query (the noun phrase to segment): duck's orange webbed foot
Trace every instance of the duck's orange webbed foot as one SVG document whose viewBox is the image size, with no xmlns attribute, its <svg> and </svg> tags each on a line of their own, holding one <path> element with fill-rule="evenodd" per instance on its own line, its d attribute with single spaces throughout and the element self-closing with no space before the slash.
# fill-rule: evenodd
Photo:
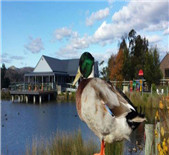
<svg viewBox="0 0 169 155">
<path fill-rule="evenodd" d="M 105 155 L 105 146 L 104 141 L 103 139 L 101 145 L 101 149 L 100 153 L 93 154 L 96 155 Z"/>
</svg>

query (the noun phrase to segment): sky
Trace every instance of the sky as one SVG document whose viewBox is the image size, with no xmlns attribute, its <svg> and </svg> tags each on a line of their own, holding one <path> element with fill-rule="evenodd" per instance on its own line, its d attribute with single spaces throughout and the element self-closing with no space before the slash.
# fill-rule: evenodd
<svg viewBox="0 0 169 155">
<path fill-rule="evenodd" d="M 82 1 L 78 0 L 70 1 L 12 1 L 9 0 L 5 1 L 1 0 L 1 7 L 1 64 L 5 63 L 6 67 L 14 66 L 19 68 L 24 67 L 35 67 L 42 55 L 44 55 L 60 59 L 80 58 L 81 54 L 86 51 L 90 52 L 98 62 L 104 61 L 105 66 L 107 61 L 112 54 L 116 54 L 118 51 L 118 47 L 122 36 L 129 33 L 132 28 L 137 32 L 137 34 L 147 38 L 149 42 L 149 47 L 157 47 L 159 51 L 161 60 L 169 50 L 169 9 L 168 0 L 128 0 L 88 1 Z"/>
</svg>

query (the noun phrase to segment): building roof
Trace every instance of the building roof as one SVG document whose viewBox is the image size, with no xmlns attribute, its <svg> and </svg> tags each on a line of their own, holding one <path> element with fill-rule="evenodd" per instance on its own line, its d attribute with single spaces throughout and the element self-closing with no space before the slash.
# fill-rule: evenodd
<svg viewBox="0 0 169 155">
<path fill-rule="evenodd" d="M 41 74 L 46 75 L 48 73 L 52 73 L 56 75 L 64 75 L 75 76 L 77 72 L 79 64 L 79 59 L 68 59 L 60 60 L 62 59 L 53 58 L 48 56 L 42 55 L 42 56 L 36 66 L 33 72 L 31 73 L 25 74 L 25 76 L 28 76 L 43 75 Z M 42 65 L 45 67 L 44 65 L 49 65 L 50 69 L 51 70 L 45 71 L 37 71 L 38 65 L 39 67 L 42 59 L 43 61 L 43 57 L 46 60 L 44 64 Z M 94 73 L 97 78 L 99 76 L 98 69 L 98 62 L 95 62 L 94 67 Z M 45 64 L 46 63 L 48 64 Z"/>
<path fill-rule="evenodd" d="M 169 54 L 168 52 L 162 60 L 160 64 L 160 68 L 163 74 L 163 77 L 165 77 L 165 69 L 169 69 Z"/>
<path fill-rule="evenodd" d="M 73 74 L 77 73 L 77 71 L 79 63 L 79 59 L 72 59 L 62 60 L 46 56 L 43 55 L 43 56 L 51 68 L 53 72 L 64 72 L 68 74 Z"/>
</svg>

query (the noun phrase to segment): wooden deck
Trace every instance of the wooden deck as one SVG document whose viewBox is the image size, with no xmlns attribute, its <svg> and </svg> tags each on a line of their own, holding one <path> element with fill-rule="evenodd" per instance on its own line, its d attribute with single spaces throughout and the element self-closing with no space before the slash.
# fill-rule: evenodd
<svg viewBox="0 0 169 155">
<path fill-rule="evenodd" d="M 27 85 L 22 83 L 22 84 L 13 85 L 11 88 L 10 92 L 12 100 L 13 103 L 17 97 L 18 102 L 27 102 L 25 103 L 31 102 L 35 103 L 37 102 L 41 104 L 43 100 L 44 101 L 46 98 L 49 102 L 52 97 L 56 96 L 57 90 L 52 88 L 52 86 L 48 84 L 38 85 L 33 84 L 29 85 L 27 83 Z"/>
<path fill-rule="evenodd" d="M 23 90 L 21 91 L 17 90 L 13 90 L 15 91 L 10 91 L 10 94 L 13 95 L 41 95 L 48 94 L 52 94 L 58 92 L 56 90 L 44 91 L 35 91 Z"/>
</svg>

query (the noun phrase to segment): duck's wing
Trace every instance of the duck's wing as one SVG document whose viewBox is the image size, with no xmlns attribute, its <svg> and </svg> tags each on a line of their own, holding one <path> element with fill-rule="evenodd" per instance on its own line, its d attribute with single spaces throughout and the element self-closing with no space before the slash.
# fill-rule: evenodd
<svg viewBox="0 0 169 155">
<path fill-rule="evenodd" d="M 118 90 L 106 82 L 98 78 L 93 78 L 95 79 L 91 80 L 91 85 L 95 91 L 96 93 L 96 97 L 103 102 L 100 103 L 103 103 L 108 111 L 108 113 L 110 109 L 110 111 L 115 117 L 125 116 L 130 112 L 135 109 L 132 105 L 127 97 L 122 95 L 122 93 Z"/>
</svg>

